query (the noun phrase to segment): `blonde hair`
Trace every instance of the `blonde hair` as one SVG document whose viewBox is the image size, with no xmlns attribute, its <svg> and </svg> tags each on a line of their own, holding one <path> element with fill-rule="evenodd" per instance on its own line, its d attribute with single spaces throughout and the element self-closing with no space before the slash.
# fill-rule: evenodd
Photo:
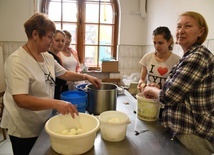
<svg viewBox="0 0 214 155">
<path fill-rule="evenodd" d="M 182 16 L 188 16 L 196 20 L 199 27 L 200 28 L 204 28 L 204 32 L 201 37 L 198 38 L 197 43 L 201 45 L 206 40 L 208 33 L 208 28 L 205 18 L 200 14 L 196 12 L 190 11 L 188 11 L 183 13 L 179 16 L 181 17 Z"/>
</svg>

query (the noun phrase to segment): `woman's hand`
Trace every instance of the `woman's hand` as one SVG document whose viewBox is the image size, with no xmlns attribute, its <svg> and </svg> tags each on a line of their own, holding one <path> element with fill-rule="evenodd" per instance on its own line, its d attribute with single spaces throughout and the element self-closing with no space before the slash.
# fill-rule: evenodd
<svg viewBox="0 0 214 155">
<path fill-rule="evenodd" d="M 146 86 L 144 89 L 143 93 L 146 98 L 153 99 L 158 99 L 158 95 L 161 90 L 158 88 L 154 86 Z"/>
<path fill-rule="evenodd" d="M 86 77 L 85 78 L 94 85 L 96 86 L 94 87 L 100 88 L 101 84 L 99 80 L 95 77 L 88 75 L 85 74 Z"/>
<path fill-rule="evenodd" d="M 56 101 L 55 104 L 55 108 L 59 113 L 64 114 L 62 115 L 68 114 L 70 113 L 73 118 L 75 117 L 74 114 L 79 115 L 78 111 L 75 104 L 74 106 L 72 103 L 63 101 L 61 100 L 54 100 Z"/>
<path fill-rule="evenodd" d="M 149 83 L 148 86 L 155 87 L 160 89 L 160 86 L 158 84 L 154 83 Z"/>
<path fill-rule="evenodd" d="M 144 81 L 140 80 L 138 83 L 137 88 L 140 92 L 144 92 L 143 91 L 146 86 L 146 83 Z"/>
</svg>

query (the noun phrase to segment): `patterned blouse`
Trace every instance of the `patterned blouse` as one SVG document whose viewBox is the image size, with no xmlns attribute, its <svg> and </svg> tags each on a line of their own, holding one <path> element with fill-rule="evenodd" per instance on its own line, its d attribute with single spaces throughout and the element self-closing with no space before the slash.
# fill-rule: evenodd
<svg viewBox="0 0 214 155">
<path fill-rule="evenodd" d="M 160 100 L 165 106 L 162 116 L 161 124 L 166 128 L 172 131 L 173 135 L 175 135 L 184 133 L 195 134 L 212 142 L 214 142 L 214 56 L 207 48 L 202 45 L 195 44 L 187 51 L 179 61 L 177 65 L 173 67 L 170 73 L 162 90 L 159 95 Z"/>
</svg>

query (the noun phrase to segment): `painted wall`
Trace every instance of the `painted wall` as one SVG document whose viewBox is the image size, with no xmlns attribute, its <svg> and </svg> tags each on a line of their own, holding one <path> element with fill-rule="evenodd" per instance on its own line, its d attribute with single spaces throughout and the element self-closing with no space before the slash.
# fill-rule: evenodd
<svg viewBox="0 0 214 155">
<path fill-rule="evenodd" d="M 33 0 L 0 0 L 0 41 L 25 41 L 27 38 L 25 34 L 23 25 L 26 20 L 33 14 Z"/>
<path fill-rule="evenodd" d="M 146 0 L 148 1 L 148 5 L 147 7 L 148 9 L 146 22 L 148 27 L 146 37 L 146 44 L 152 44 L 152 37 L 151 35 L 153 30 L 157 27 L 161 25 L 164 25 L 169 27 L 173 35 L 175 35 L 176 24 L 178 19 L 178 16 L 182 13 L 186 11 L 194 11 L 198 12 L 203 15 L 207 22 L 209 29 L 209 33 L 207 39 L 213 39 L 214 37 L 214 21 L 213 14 L 214 0 L 160 0 Z"/>
<path fill-rule="evenodd" d="M 140 11 L 140 0 L 119 0 L 119 4 L 121 8 L 120 17 L 119 45 L 143 45 L 152 44 L 152 31 L 157 27 L 161 25 L 165 25 L 169 27 L 173 34 L 175 33 L 176 23 L 179 14 L 186 10 L 192 10 L 197 11 L 204 15 L 208 23 L 209 29 L 208 39 L 214 38 L 214 27 L 213 12 L 214 0 L 151 0 L 147 0 L 147 15 L 145 19 L 142 18 L 139 13 Z M 33 0 L 0 0 L 0 41 L 26 41 L 26 37 L 24 31 L 23 25 L 26 20 L 33 14 Z M 37 0 L 38 4 L 41 0 Z"/>
<path fill-rule="evenodd" d="M 146 37 L 145 38 L 146 30 L 146 20 L 143 19 L 140 15 L 140 0 L 119 0 L 121 10 L 120 15 L 120 27 L 119 44 L 124 45 L 145 45 L 145 41 Z"/>
</svg>

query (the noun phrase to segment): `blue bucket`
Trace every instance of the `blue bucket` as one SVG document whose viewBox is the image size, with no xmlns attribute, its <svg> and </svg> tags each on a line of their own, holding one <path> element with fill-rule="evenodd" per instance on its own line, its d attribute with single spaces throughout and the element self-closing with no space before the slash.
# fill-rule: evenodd
<svg viewBox="0 0 214 155">
<path fill-rule="evenodd" d="M 68 91 L 62 92 L 60 96 L 62 100 L 69 102 L 70 102 L 75 105 L 77 105 L 77 108 L 79 112 L 81 112 L 85 113 L 85 112 L 87 105 L 87 93 L 83 91 L 74 90 L 70 90 Z"/>
<path fill-rule="evenodd" d="M 88 84 L 85 83 L 83 84 L 76 85 L 76 89 L 80 91 L 86 91 L 84 90 L 85 88 Z"/>
</svg>

